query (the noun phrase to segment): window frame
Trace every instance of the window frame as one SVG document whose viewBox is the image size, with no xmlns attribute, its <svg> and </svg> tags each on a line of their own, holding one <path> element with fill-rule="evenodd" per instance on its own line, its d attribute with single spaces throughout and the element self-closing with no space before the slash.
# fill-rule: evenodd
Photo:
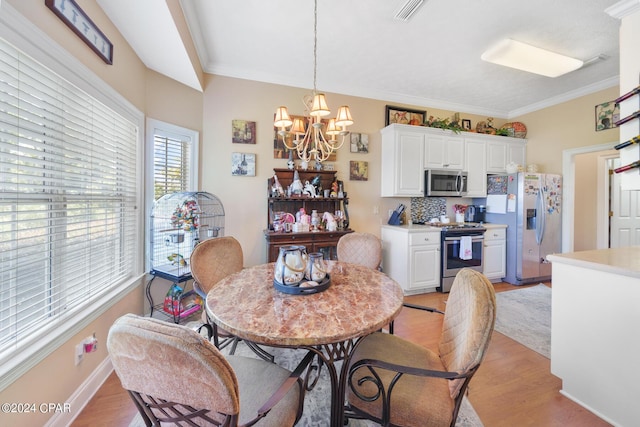
<svg viewBox="0 0 640 427">
<path fill-rule="evenodd" d="M 8 42 L 111 109 L 119 113 L 137 126 L 138 132 L 136 154 L 136 180 L 138 191 L 136 195 L 136 205 L 139 209 L 135 220 L 140 225 L 144 223 L 144 209 L 140 209 L 144 202 L 144 114 L 86 66 L 59 45 L 6 2 L 1 2 L 0 7 L 0 37 Z M 4 389 L 78 334 L 133 290 L 139 288 L 145 275 L 143 269 L 144 261 L 143 256 L 144 232 L 143 227 L 136 226 L 137 234 L 131 237 L 136 239 L 137 255 L 133 265 L 133 278 L 120 284 L 85 306 L 65 314 L 55 328 L 48 328 L 44 325 L 41 333 L 12 352 L 12 357 L 0 364 L 0 391 Z"/>
<path fill-rule="evenodd" d="M 199 167 L 199 133 L 200 132 L 151 118 L 146 118 L 146 132 L 145 183 L 145 228 L 146 236 L 150 236 L 151 224 L 151 216 L 154 203 L 154 157 L 155 135 L 160 134 L 175 139 L 187 139 L 191 145 L 190 156 L 190 175 L 186 191 L 196 192 L 198 187 Z M 149 237 L 145 242 L 145 271 L 150 271 L 151 267 L 151 251 Z"/>
</svg>

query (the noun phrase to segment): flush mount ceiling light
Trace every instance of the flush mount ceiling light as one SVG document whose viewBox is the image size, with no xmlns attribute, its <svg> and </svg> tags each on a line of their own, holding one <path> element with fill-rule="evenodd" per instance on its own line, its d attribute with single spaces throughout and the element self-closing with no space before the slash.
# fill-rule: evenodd
<svg viewBox="0 0 640 427">
<path fill-rule="evenodd" d="M 504 39 L 481 55 L 481 59 L 485 61 L 545 76 L 550 77 L 558 77 L 582 67 L 583 61 L 529 45 L 510 39 Z"/>
</svg>

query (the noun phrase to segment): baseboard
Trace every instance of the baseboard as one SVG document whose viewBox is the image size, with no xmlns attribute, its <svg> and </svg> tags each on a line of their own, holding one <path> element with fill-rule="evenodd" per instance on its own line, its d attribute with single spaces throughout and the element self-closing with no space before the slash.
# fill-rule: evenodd
<svg viewBox="0 0 640 427">
<path fill-rule="evenodd" d="M 65 427 L 70 425 L 81 412 L 107 379 L 113 370 L 113 368 L 110 357 L 106 357 L 101 363 L 70 397 L 67 401 L 73 410 L 68 413 L 57 413 L 50 418 L 44 427 Z"/>
<path fill-rule="evenodd" d="M 612 420 L 600 412 L 596 410 L 580 400 L 568 393 L 564 389 L 560 389 L 559 391 L 561 395 L 562 395 L 579 405 L 613 426 L 618 425 Z"/>
</svg>

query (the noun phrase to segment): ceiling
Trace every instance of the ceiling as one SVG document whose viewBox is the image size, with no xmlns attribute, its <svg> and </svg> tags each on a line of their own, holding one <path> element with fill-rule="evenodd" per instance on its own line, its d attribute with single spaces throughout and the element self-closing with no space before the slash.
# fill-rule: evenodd
<svg viewBox="0 0 640 427">
<path fill-rule="evenodd" d="M 542 0 L 532 1 L 494 0 L 426 0 L 407 22 L 393 17 L 408 0 L 318 0 L 317 51 L 317 90 L 406 104 L 505 118 L 510 118 L 617 85 L 619 81 L 619 21 L 605 12 L 619 0 Z M 313 89 L 313 2 L 309 0 L 179 0 L 185 16 L 204 71 L 208 73 L 304 88 Z M 199 90 L 200 84 L 183 45 L 166 3 L 155 0 L 97 0 L 102 8 L 148 67 Z M 593 62 L 574 72 L 553 79 L 485 62 L 480 59 L 482 52 L 503 38 L 510 38 L 586 61 L 596 58 Z"/>
</svg>

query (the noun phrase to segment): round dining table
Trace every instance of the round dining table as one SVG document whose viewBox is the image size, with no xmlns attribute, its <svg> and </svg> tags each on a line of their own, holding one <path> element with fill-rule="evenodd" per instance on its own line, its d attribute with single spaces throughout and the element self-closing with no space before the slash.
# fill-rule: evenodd
<svg viewBox="0 0 640 427">
<path fill-rule="evenodd" d="M 346 358 L 359 338 L 379 330 L 390 323 L 402 309 L 403 293 L 399 284 L 382 272 L 358 265 L 336 261 L 325 261 L 331 284 L 325 291 L 310 294 L 296 295 L 278 291 L 273 284 L 275 263 L 264 264 L 244 269 L 223 279 L 210 290 L 206 298 L 206 310 L 211 319 L 219 327 L 242 339 L 261 345 L 306 349 L 317 354 L 327 367 L 331 383 L 331 426 L 342 427 L 346 372 L 342 369 L 339 376 L 334 362 Z"/>
</svg>

